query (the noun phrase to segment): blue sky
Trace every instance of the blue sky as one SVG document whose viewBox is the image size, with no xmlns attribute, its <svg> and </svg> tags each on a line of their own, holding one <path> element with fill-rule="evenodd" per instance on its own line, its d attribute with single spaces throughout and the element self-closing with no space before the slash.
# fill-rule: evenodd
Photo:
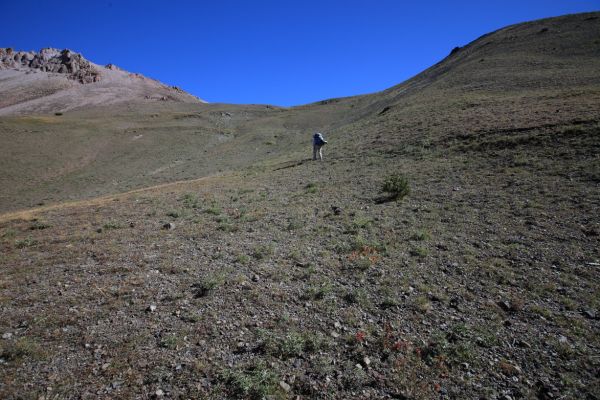
<svg viewBox="0 0 600 400">
<path fill-rule="evenodd" d="M 38 50 L 43 47 L 71 48 L 97 64 L 114 63 L 126 70 L 139 73 L 181 88 L 210 102 L 275 104 L 284 106 L 297 105 L 324 99 L 379 91 L 404 81 L 446 56 L 454 46 L 463 46 L 483 34 L 513 23 L 570 13 L 600 10 L 600 1 L 559 0 L 449 1 L 353 1 L 311 1 L 260 0 L 236 1 L 139 1 L 98 0 L 91 2 L 65 0 L 57 1 L 22 1 L 0 0 L 2 23 L 1 47 L 12 47 L 19 50 Z"/>
</svg>

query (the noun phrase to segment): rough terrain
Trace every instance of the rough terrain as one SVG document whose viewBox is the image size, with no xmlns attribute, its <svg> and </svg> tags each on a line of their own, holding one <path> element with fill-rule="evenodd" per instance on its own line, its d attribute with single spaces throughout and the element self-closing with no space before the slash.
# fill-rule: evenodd
<svg viewBox="0 0 600 400">
<path fill-rule="evenodd" d="M 1 117 L 0 131 L 12 154 L 39 151 L 40 160 L 2 155 L 3 210 L 10 211 L 0 216 L 0 398 L 126 398 L 531 399 L 597 399 L 600 385 L 600 245 L 600 35 L 599 12 L 562 17 L 507 27 L 468 44 L 414 78 L 384 92 L 285 109 L 271 106 L 194 105 L 174 102 L 132 103 L 116 112 L 112 106 L 86 108 L 63 114 Z M 411 193 L 395 202 L 382 192 L 383 181 L 396 173 L 406 176 Z M 328 141 L 324 162 L 308 161 L 310 134 L 322 129 Z M 70 144 L 70 152 L 49 160 L 43 153 L 55 147 L 53 135 Z M 35 176 L 43 165 L 49 176 L 28 187 L 24 176 Z M 45 140 L 43 148 L 34 151 L 37 138 Z M 27 209 L 37 201 L 48 204 Z"/>
</svg>

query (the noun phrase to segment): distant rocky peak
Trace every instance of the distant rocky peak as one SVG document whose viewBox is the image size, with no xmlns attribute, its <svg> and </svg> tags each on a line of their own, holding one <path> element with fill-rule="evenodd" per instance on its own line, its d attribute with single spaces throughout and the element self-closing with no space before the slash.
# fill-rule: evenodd
<svg viewBox="0 0 600 400">
<path fill-rule="evenodd" d="M 23 51 L 15 51 L 11 48 L 0 48 L 0 69 L 31 69 L 49 73 L 66 74 L 69 79 L 72 79 L 84 84 L 96 82 L 100 81 L 100 75 L 95 65 L 91 63 L 80 54 L 67 49 L 43 48 L 39 52 L 31 51 L 27 52 Z"/>
</svg>

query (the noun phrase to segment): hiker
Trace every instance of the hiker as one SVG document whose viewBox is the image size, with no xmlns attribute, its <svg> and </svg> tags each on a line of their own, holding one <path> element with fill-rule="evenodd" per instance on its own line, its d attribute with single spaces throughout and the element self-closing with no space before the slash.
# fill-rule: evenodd
<svg viewBox="0 0 600 400">
<path fill-rule="evenodd" d="M 313 160 L 317 160 L 318 155 L 318 159 L 322 161 L 323 157 L 322 156 L 322 147 L 326 144 L 328 143 L 323 137 L 321 133 L 315 133 L 313 136 Z"/>
</svg>

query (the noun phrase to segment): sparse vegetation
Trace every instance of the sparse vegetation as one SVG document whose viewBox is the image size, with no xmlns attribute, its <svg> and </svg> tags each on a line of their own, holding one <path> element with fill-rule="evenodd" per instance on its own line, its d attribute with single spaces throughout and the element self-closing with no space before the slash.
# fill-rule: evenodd
<svg viewBox="0 0 600 400">
<path fill-rule="evenodd" d="M 107 398 L 164 397 L 269 399 L 274 398 L 413 398 L 594 398 L 597 379 L 598 318 L 600 303 L 598 171 L 597 56 L 586 56 L 584 32 L 600 30 L 600 26 L 570 15 L 563 31 L 552 27 L 542 35 L 524 25 L 489 35 L 453 56 L 451 69 L 443 61 L 428 72 L 426 90 L 420 90 L 421 76 L 380 96 L 345 98 L 323 104 L 265 111 L 262 106 L 205 105 L 191 109 L 177 102 L 155 102 L 123 108 L 113 121 L 90 110 L 70 111 L 68 117 L 30 116 L 0 117 L 1 132 L 20 140 L 7 142 L 2 172 L 8 177 L 3 192 L 4 210 L 38 207 L 0 216 L 0 340 L 1 398 L 62 398 L 79 394 Z M 84 136 L 83 147 L 99 149 L 95 131 L 103 125 L 102 136 L 133 152 L 128 158 L 112 152 L 110 170 L 102 150 L 88 170 L 75 142 L 59 162 L 77 169 L 75 174 L 60 175 L 51 158 L 35 157 L 31 170 L 43 171 L 56 180 L 25 190 L 18 183 L 29 179 L 27 168 L 10 170 L 16 142 L 38 149 L 41 136 L 64 142 Z M 323 162 L 308 161 L 306 132 L 316 126 L 328 127 L 332 139 Z M 394 192 L 381 193 L 382 183 L 391 171 L 401 171 L 411 192 L 400 204 L 389 201 Z M 91 193 L 104 194 L 178 180 L 131 193 L 61 204 Z M 121 160 L 138 156 L 144 150 L 145 161 L 125 172 Z M 160 139 L 160 152 L 147 148 L 150 139 Z M 275 146 L 262 146 L 274 133 L 281 136 Z M 478 70 L 460 60 L 468 52 Z M 486 42 L 484 63 L 477 53 Z M 223 125 L 222 111 L 234 115 Z"/>
<path fill-rule="evenodd" d="M 246 398 L 256 400 L 260 400 L 268 396 L 276 396 L 280 389 L 278 385 L 279 379 L 278 375 L 262 363 L 256 363 L 245 367 L 230 370 L 226 370 L 220 374 L 221 379 L 225 382 L 229 390 L 229 395 L 238 398 Z"/>
<path fill-rule="evenodd" d="M 123 227 L 119 222 L 115 221 L 108 221 L 110 222 L 106 222 L 103 226 L 103 229 L 107 230 L 111 230 L 122 229 Z"/>
<path fill-rule="evenodd" d="M 39 243 L 37 240 L 30 237 L 27 237 L 27 238 L 16 240 L 15 243 L 16 248 L 21 249 L 37 245 Z"/>
<path fill-rule="evenodd" d="M 409 194 L 410 190 L 407 178 L 402 175 L 398 174 L 392 174 L 385 179 L 382 186 L 382 191 L 388 194 L 392 200 L 400 200 Z"/>
</svg>

